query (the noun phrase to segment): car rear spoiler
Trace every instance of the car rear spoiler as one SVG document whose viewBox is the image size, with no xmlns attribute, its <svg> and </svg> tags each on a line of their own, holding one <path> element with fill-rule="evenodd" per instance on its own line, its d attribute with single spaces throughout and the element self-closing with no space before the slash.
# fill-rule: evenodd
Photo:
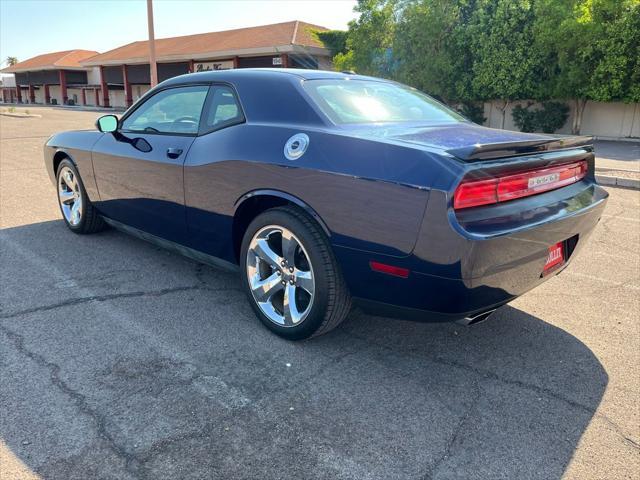
<svg viewBox="0 0 640 480">
<path fill-rule="evenodd" d="M 494 159 L 543 152 L 581 148 L 593 151 L 593 136 L 573 136 L 571 137 L 509 142 L 503 142 L 487 144 L 477 144 L 467 147 L 458 148 L 447 150 L 448 153 L 464 161 L 470 161 Z"/>
</svg>

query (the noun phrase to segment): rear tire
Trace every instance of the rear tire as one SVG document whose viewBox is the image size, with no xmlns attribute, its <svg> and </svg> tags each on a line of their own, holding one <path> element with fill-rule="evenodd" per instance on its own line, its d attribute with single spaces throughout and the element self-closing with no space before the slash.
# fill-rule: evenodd
<svg viewBox="0 0 640 480">
<path fill-rule="evenodd" d="M 63 159 L 59 165 L 56 174 L 56 183 L 58 195 L 58 202 L 64 220 L 68 228 L 73 232 L 79 234 L 89 234 L 98 232 L 104 229 L 106 225 L 104 221 L 90 201 L 88 197 L 81 178 L 75 165 L 68 159 Z"/>
<path fill-rule="evenodd" d="M 292 340 L 304 339 L 326 333 L 339 325 L 347 316 L 351 307 L 350 296 L 339 267 L 326 236 L 316 222 L 298 208 L 287 206 L 269 209 L 254 219 L 248 227 L 242 240 L 240 264 L 241 282 L 255 313 L 265 326 L 281 337 Z"/>
</svg>

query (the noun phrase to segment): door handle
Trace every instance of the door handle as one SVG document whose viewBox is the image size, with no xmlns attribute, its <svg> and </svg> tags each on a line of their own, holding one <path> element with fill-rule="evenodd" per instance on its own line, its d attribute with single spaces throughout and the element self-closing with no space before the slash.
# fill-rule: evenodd
<svg viewBox="0 0 640 480">
<path fill-rule="evenodd" d="M 169 158 L 175 159 L 179 157 L 182 154 L 183 150 L 178 148 L 168 148 L 166 153 Z"/>
</svg>

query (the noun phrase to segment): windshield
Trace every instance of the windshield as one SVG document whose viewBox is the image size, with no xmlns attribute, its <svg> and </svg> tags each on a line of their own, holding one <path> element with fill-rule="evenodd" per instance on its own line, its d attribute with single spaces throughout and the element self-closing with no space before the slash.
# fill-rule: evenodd
<svg viewBox="0 0 640 480">
<path fill-rule="evenodd" d="M 323 111 L 334 122 L 338 124 L 391 122 L 414 122 L 447 123 L 464 121 L 463 117 L 430 97 L 414 89 L 397 84 L 377 81 L 359 80 L 309 80 L 304 83 L 304 88 Z"/>
</svg>

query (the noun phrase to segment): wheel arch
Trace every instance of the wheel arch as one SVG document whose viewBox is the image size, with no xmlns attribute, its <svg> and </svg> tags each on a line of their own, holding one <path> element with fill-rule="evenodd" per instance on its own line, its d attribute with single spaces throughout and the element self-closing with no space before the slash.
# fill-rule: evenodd
<svg viewBox="0 0 640 480">
<path fill-rule="evenodd" d="M 240 255 L 240 248 L 244 234 L 251 221 L 266 210 L 280 206 L 291 205 L 299 208 L 310 216 L 321 228 L 329 239 L 332 235 L 326 224 L 315 210 L 305 202 L 296 196 L 278 190 L 266 189 L 261 189 L 248 192 L 237 199 L 234 205 L 235 208 L 233 218 L 232 237 L 234 252 L 237 261 L 239 261 Z"/>
<path fill-rule="evenodd" d="M 62 149 L 58 149 L 54 154 L 52 160 L 52 170 L 54 178 L 57 174 L 57 171 L 60 164 L 64 159 L 70 160 L 74 165 L 77 169 L 77 164 L 70 154 L 66 150 Z"/>
</svg>

